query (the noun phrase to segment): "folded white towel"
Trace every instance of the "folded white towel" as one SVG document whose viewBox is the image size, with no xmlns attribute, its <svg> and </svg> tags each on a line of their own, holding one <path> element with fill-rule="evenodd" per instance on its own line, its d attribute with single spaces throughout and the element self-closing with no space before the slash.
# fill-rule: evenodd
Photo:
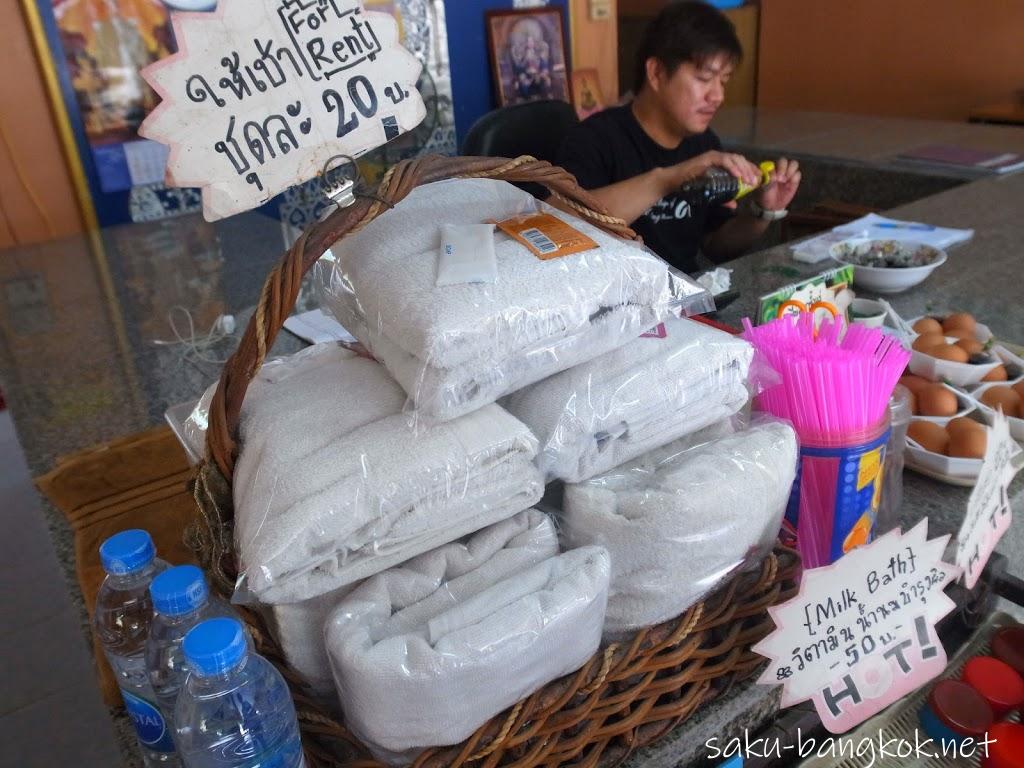
<svg viewBox="0 0 1024 768">
<path fill-rule="evenodd" d="M 764 420 L 740 432 L 694 446 L 686 438 L 584 483 L 566 485 L 560 531 L 565 546 L 599 545 L 607 548 L 611 557 L 612 573 L 605 630 L 609 636 L 664 621 L 682 613 L 746 563 L 759 562 L 778 534 L 797 466 L 797 439 L 790 425 Z"/>
<path fill-rule="evenodd" d="M 456 744 L 470 736 L 484 722 L 552 680 L 578 669 L 598 649 L 607 596 L 609 564 L 606 550 L 586 546 L 521 569 L 520 564 L 498 560 L 504 549 L 472 570 L 452 569 L 439 550 L 369 579 L 345 598 L 328 619 L 325 630 L 327 648 L 347 724 L 382 761 L 405 763 L 424 747 Z"/>
<path fill-rule="evenodd" d="M 534 509 L 529 509 L 468 536 L 461 541 L 445 545 L 415 558 L 414 562 L 432 566 L 453 580 L 486 564 L 497 567 L 494 578 L 524 569 L 557 554 L 558 544 L 553 524 L 548 516 Z M 324 642 L 324 625 L 330 613 L 356 585 L 349 585 L 336 591 L 300 602 L 266 606 L 264 613 L 270 630 L 280 645 L 290 666 L 303 676 L 317 695 L 334 695 L 334 683 Z"/>
<path fill-rule="evenodd" d="M 577 483 L 736 413 L 748 401 L 747 378 L 754 349 L 744 340 L 689 319 L 671 318 L 648 333 L 611 352 L 511 394 L 500 404 L 530 428 L 542 445 L 537 464 L 548 477 Z"/>
<path fill-rule="evenodd" d="M 668 317 L 684 303 L 706 298 L 705 290 L 688 279 L 670 273 L 666 264 L 641 246 L 610 235 L 570 215 L 549 207 L 507 183 L 488 180 L 452 180 L 418 187 L 391 212 L 337 244 L 318 269 L 324 307 L 369 347 L 405 388 L 419 409 L 435 418 L 448 419 L 470 411 L 516 389 L 612 349 Z M 440 224 L 478 224 L 540 210 L 566 221 L 599 244 L 597 249 L 543 261 L 518 241 L 498 231 L 495 236 L 497 278 L 494 284 L 435 285 Z"/>
<path fill-rule="evenodd" d="M 457 420 L 427 427 L 401 413 L 405 395 L 380 365 L 339 346 L 324 343 L 265 369 L 252 382 L 240 419 L 241 450 L 234 473 L 235 538 L 243 570 L 242 591 L 264 603 L 290 603 L 325 594 L 531 507 L 542 495 L 542 477 L 532 464 L 538 443 L 525 426 L 495 405 Z"/>
</svg>

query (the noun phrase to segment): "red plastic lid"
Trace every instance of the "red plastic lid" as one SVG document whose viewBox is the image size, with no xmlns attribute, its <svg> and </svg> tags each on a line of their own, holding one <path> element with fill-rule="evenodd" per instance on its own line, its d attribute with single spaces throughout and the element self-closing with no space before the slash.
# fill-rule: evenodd
<svg viewBox="0 0 1024 768">
<path fill-rule="evenodd" d="M 1005 722 L 996 724 L 989 731 L 988 757 L 982 762 L 986 768 L 1024 768 L 1024 726 Z"/>
<path fill-rule="evenodd" d="M 979 656 L 968 661 L 963 670 L 962 679 L 981 694 L 995 709 L 1012 710 L 1024 702 L 1024 680 L 1012 667 L 996 658 L 985 656 Z"/>
<path fill-rule="evenodd" d="M 940 721 L 950 729 L 964 736 L 969 736 L 979 739 L 987 732 L 994 720 L 992 709 L 983 697 L 969 685 L 957 680 L 944 679 L 939 681 L 928 694 L 928 706 Z"/>
<path fill-rule="evenodd" d="M 991 643 L 992 655 L 1015 669 L 1019 674 L 1024 675 L 1024 627 L 1019 626 L 1001 628 L 995 635 Z"/>
</svg>

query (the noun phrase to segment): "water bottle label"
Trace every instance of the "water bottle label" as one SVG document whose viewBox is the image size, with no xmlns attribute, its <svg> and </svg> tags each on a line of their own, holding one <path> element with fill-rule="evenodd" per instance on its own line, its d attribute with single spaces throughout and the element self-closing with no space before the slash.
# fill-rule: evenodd
<svg viewBox="0 0 1024 768">
<path fill-rule="evenodd" d="M 151 703 L 123 689 L 121 691 L 127 711 L 135 727 L 140 743 L 148 749 L 159 752 L 173 752 L 175 748 L 164 719 L 159 710 Z"/>
</svg>

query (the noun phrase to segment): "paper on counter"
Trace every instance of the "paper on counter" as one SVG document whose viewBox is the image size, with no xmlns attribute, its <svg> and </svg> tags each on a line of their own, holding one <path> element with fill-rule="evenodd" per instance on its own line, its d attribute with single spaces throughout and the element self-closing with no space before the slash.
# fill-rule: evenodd
<svg viewBox="0 0 1024 768">
<path fill-rule="evenodd" d="M 830 258 L 830 249 L 832 245 L 852 237 L 865 236 L 867 231 L 857 232 L 838 232 L 833 230 L 797 243 L 791 246 L 794 261 L 808 263 L 818 263 Z"/>
<path fill-rule="evenodd" d="M 884 217 L 872 213 L 849 223 L 833 229 L 834 233 L 842 233 L 848 237 L 863 236 L 876 239 L 909 240 L 942 249 L 970 240 L 974 234 L 974 229 L 957 229 L 940 227 L 916 222 L 903 221 Z"/>
<path fill-rule="evenodd" d="M 336 341 L 351 343 L 358 341 L 344 327 L 333 318 L 325 314 L 321 309 L 318 308 L 287 318 L 284 324 L 285 329 L 302 339 L 312 344 Z"/>
</svg>

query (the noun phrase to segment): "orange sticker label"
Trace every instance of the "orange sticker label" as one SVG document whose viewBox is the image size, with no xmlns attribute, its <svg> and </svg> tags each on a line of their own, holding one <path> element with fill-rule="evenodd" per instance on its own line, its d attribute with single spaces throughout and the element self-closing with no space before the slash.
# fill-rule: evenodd
<svg viewBox="0 0 1024 768">
<path fill-rule="evenodd" d="M 507 234 L 523 244 L 542 260 L 548 260 L 578 253 L 600 247 L 596 242 L 561 219 L 548 213 L 541 213 L 512 218 L 496 223 L 497 227 Z"/>
</svg>

